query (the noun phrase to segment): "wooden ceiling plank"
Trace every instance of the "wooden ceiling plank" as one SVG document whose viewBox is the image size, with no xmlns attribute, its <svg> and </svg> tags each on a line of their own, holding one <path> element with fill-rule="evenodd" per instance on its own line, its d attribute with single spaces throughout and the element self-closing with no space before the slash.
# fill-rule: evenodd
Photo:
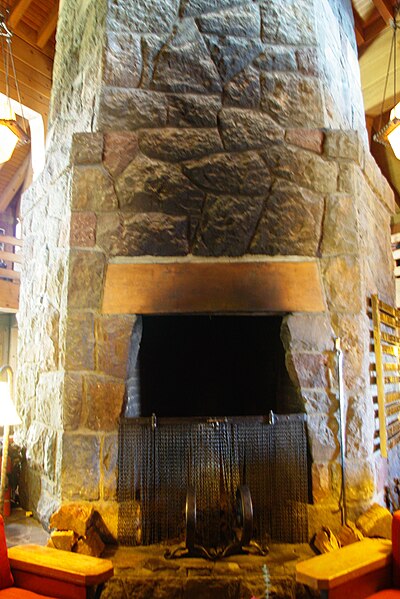
<svg viewBox="0 0 400 599">
<path fill-rule="evenodd" d="M 362 46 L 365 42 L 365 38 L 364 31 L 363 22 L 361 18 L 357 12 L 356 12 L 353 7 L 354 23 L 357 46 Z"/>
<path fill-rule="evenodd" d="M 31 159 L 30 152 L 29 152 L 22 165 L 16 172 L 8 184 L 0 194 L 0 213 L 6 210 L 12 201 L 16 193 L 23 183 L 29 167 Z"/>
<path fill-rule="evenodd" d="M 28 43 L 20 38 L 16 35 L 14 35 L 12 45 L 14 58 L 17 58 L 28 65 L 33 69 L 50 78 L 52 77 L 53 60 L 38 49 L 36 49 Z"/>
<path fill-rule="evenodd" d="M 19 87 L 24 86 L 33 92 L 38 94 L 48 101 L 50 99 L 51 91 L 51 84 L 50 80 L 45 80 L 39 81 L 31 76 L 33 70 L 25 69 L 18 69 L 17 72 L 17 76 Z M 4 66 L 0 60 L 0 73 L 5 77 Z"/>
<path fill-rule="evenodd" d="M 47 119 L 49 110 L 49 101 L 47 98 L 43 98 L 43 101 L 40 101 L 40 97 L 32 90 L 21 84 L 19 87 L 20 91 L 21 101 L 23 105 L 41 114 L 44 119 Z M 19 101 L 17 95 L 13 86 L 10 86 L 9 94 L 11 98 L 17 102 Z M 6 93 L 6 88 L 5 83 L 0 76 L 0 92 L 4 94 Z"/>
<path fill-rule="evenodd" d="M 8 26 L 13 30 L 22 18 L 24 14 L 33 0 L 17 0 L 13 7 L 10 15 L 8 21 Z"/>
<path fill-rule="evenodd" d="M 38 33 L 37 40 L 37 44 L 39 48 L 44 48 L 55 30 L 56 30 L 58 19 L 58 6 L 59 5 L 55 4 L 47 19 Z"/>
<path fill-rule="evenodd" d="M 20 22 L 14 30 L 14 35 L 16 35 L 37 49 L 37 29 L 32 28 L 25 20 Z M 50 45 L 40 49 L 42 52 L 51 59 L 54 60 L 54 55 L 55 47 Z"/>
<path fill-rule="evenodd" d="M 365 27 L 364 31 L 365 37 L 365 43 L 367 43 L 371 41 L 377 37 L 386 27 L 386 24 L 384 20 L 380 17 L 378 19 L 370 25 L 366 27 Z"/>
<path fill-rule="evenodd" d="M 385 22 L 387 24 L 389 24 L 391 20 L 392 20 L 394 16 L 393 11 L 394 13 L 393 7 L 390 1 L 388 0 L 373 0 L 373 3 L 382 18 Z"/>
</svg>

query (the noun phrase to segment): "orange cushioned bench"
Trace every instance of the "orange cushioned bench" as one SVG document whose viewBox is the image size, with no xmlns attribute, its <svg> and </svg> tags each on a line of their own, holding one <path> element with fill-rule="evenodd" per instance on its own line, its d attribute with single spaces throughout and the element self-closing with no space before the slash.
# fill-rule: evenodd
<svg viewBox="0 0 400 599">
<path fill-rule="evenodd" d="M 365 539 L 337 550 L 298 563 L 296 567 L 296 578 L 298 582 L 302 583 L 319 592 L 322 599 L 400 599 L 400 510 L 393 514 L 392 527 L 392 542 L 382 539 Z"/>
<path fill-rule="evenodd" d="M 42 598 L 55 599 L 88 599 L 93 596 L 96 590 L 113 575 L 113 565 L 109 560 L 53 549 L 36 545 L 24 545 L 12 547 L 7 551 L 3 520 L 0 515 L 0 599 L 38 599 Z"/>
</svg>

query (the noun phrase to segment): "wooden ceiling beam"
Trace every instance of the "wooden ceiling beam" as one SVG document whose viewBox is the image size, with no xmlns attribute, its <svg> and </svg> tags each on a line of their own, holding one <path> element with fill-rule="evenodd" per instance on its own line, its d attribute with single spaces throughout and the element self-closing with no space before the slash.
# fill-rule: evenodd
<svg viewBox="0 0 400 599">
<path fill-rule="evenodd" d="M 382 18 L 385 22 L 388 25 L 393 18 L 394 16 L 394 10 L 392 5 L 390 1 L 388 0 L 373 0 L 373 3 Z"/>
<path fill-rule="evenodd" d="M 28 43 L 32 46 L 37 49 L 37 40 L 38 32 L 23 21 L 21 21 L 14 30 L 14 35 L 16 35 Z M 54 47 L 50 44 L 41 49 L 41 52 L 51 59 L 54 60 Z"/>
<path fill-rule="evenodd" d="M 371 41 L 377 37 L 386 27 L 387 26 L 383 18 L 379 17 L 378 19 L 366 27 L 364 29 L 365 39 L 365 43 L 367 43 Z"/>
<path fill-rule="evenodd" d="M 55 4 L 48 17 L 38 33 L 37 38 L 37 46 L 40 48 L 44 48 L 52 35 L 56 29 L 58 20 L 58 6 L 59 5 Z"/>
<path fill-rule="evenodd" d="M 28 153 L 29 152 L 24 161 L 12 178 L 8 184 L 0 194 L 0 212 L 4 212 L 8 207 L 12 201 L 15 195 L 23 183 L 24 181 L 30 165 L 31 158 L 29 149 Z"/>
<path fill-rule="evenodd" d="M 354 10 L 354 6 L 353 9 L 354 23 L 357 46 L 361 46 L 365 43 L 365 39 L 364 28 L 362 20 L 358 13 Z"/>
<path fill-rule="evenodd" d="M 24 14 L 33 0 L 17 0 L 12 9 L 9 17 L 7 22 L 9 27 L 13 30 L 22 18 Z"/>
</svg>

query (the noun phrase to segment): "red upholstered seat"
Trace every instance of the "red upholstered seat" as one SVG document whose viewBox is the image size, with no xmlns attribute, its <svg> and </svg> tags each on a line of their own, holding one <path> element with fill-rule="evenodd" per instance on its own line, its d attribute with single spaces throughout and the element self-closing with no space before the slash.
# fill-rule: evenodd
<svg viewBox="0 0 400 599">
<path fill-rule="evenodd" d="M 400 599 L 400 590 L 390 589 L 386 590 L 384 590 L 369 596 L 368 599 Z M 2 597 L 0 592 L 0 598 Z"/>
<path fill-rule="evenodd" d="M 0 514 L 0 599 L 43 599 L 45 596 L 23 589 L 14 586 L 14 580 L 12 575 L 8 558 L 4 526 L 4 522 L 2 517 Z M 55 598 L 48 597 L 44 599 L 53 599 Z"/>
<path fill-rule="evenodd" d="M 47 596 L 45 597 L 42 595 L 23 589 L 14 586 L 1 590 L 0 591 L 0 599 L 56 599 Z"/>
<path fill-rule="evenodd" d="M 10 587 L 15 583 L 12 576 L 8 558 L 7 554 L 6 537 L 5 539 L 4 522 L 2 517 L 0 514 L 0 589 L 4 589 Z"/>
<path fill-rule="evenodd" d="M 392 567 L 393 569 L 392 576 L 393 588 L 381 591 L 369 596 L 368 599 L 400 599 L 400 511 L 394 512 L 392 523 L 392 547 L 393 563 Z"/>
</svg>

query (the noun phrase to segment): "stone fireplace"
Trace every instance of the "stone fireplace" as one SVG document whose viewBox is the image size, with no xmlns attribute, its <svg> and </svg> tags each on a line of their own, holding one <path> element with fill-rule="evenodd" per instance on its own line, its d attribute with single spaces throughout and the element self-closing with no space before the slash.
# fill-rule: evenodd
<svg viewBox="0 0 400 599">
<path fill-rule="evenodd" d="M 391 190 L 372 159 L 367 144 L 350 2 L 346 0 L 298 1 L 202 0 L 63 0 L 60 10 L 46 169 L 24 196 L 22 208 L 25 260 L 21 283 L 18 404 L 25 423 L 19 439 L 27 449 L 27 467 L 23 491 L 24 501 L 44 522 L 60 503 L 71 501 L 93 502 L 116 537 L 118 425 L 132 391 L 129 349 L 138 318 L 196 314 L 281 319 L 278 332 L 284 352 L 287 406 L 291 401 L 306 414 L 312 464 L 311 526 L 339 520 L 340 472 L 335 337 L 341 337 L 344 352 L 349 510 L 353 515 L 375 500 L 381 500 L 389 466 L 373 449 L 375 418 L 369 382 L 370 340 L 367 301 L 373 292 L 390 304 L 395 300 L 390 240 L 390 218 L 394 205 Z"/>
</svg>

